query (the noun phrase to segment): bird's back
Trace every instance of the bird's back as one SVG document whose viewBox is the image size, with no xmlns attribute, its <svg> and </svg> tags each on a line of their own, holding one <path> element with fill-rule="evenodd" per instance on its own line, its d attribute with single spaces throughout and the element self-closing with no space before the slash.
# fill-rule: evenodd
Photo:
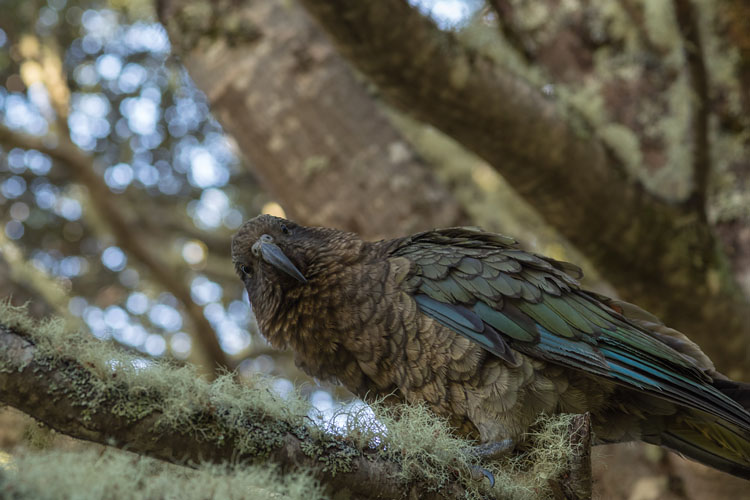
<svg viewBox="0 0 750 500">
<path fill-rule="evenodd" d="M 721 377 L 698 347 L 681 334 L 665 327 L 656 318 L 635 306 L 581 290 L 576 280 L 581 271 L 571 265 L 523 251 L 510 238 L 466 228 L 456 228 L 420 233 L 403 242 L 392 254 L 410 259 L 415 269 L 407 282 L 421 313 L 495 354 L 485 364 L 499 358 L 507 368 L 529 362 L 534 368 L 534 387 L 519 393 L 520 402 L 513 412 L 537 415 L 538 411 L 591 412 L 596 436 L 602 442 L 641 439 L 670 447 L 699 460 L 735 474 L 750 475 L 750 413 L 737 402 L 737 394 L 750 394 L 743 384 L 714 382 Z M 734 400 L 725 386 L 733 384 Z M 538 390 L 551 384 L 555 388 L 549 391 Z"/>
</svg>

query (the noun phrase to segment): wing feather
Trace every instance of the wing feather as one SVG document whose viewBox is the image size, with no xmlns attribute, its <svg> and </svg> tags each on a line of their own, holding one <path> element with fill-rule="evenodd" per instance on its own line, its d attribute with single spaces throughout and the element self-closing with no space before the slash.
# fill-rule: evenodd
<svg viewBox="0 0 750 500">
<path fill-rule="evenodd" d="M 420 310 L 445 326 L 471 339 L 490 352 L 510 363 L 515 363 L 514 350 L 543 360 L 586 372 L 685 406 L 704 411 L 745 427 L 750 426 L 750 415 L 737 403 L 710 385 L 711 380 L 691 356 L 684 356 L 636 321 L 631 321 L 597 295 L 581 290 L 576 279 L 581 277 L 580 269 L 573 265 L 525 252 L 512 239 L 473 228 L 451 228 L 422 233 L 406 239 L 392 252 L 416 262 L 414 274 L 407 280 Z"/>
</svg>

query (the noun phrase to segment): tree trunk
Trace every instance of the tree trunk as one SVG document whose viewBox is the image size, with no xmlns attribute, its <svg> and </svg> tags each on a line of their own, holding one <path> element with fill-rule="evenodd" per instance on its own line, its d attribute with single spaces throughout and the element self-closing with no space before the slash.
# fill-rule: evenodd
<svg viewBox="0 0 750 500">
<path fill-rule="evenodd" d="M 224 127 L 234 138 L 267 189 L 281 204 L 289 216 L 304 224 L 332 226 L 358 232 L 369 238 L 391 237 L 431 227 L 466 223 L 467 219 L 458 203 L 387 120 L 376 102 L 304 11 L 292 2 L 258 1 L 235 3 L 230 16 L 219 5 L 187 0 L 161 0 L 159 4 L 160 17 L 166 26 L 173 44 L 195 82 L 208 96 L 212 110 Z"/>
</svg>

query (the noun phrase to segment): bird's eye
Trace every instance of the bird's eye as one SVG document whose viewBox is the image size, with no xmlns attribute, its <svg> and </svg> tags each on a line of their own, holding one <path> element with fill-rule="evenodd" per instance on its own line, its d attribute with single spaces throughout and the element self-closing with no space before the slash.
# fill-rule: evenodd
<svg viewBox="0 0 750 500">
<path fill-rule="evenodd" d="M 251 270 L 249 266 L 245 265 L 241 265 L 240 268 L 241 272 L 246 276 L 249 276 Z"/>
<path fill-rule="evenodd" d="M 281 226 L 280 228 L 283 234 L 286 235 L 290 234 L 290 230 L 288 228 L 285 224 L 281 224 Z"/>
</svg>

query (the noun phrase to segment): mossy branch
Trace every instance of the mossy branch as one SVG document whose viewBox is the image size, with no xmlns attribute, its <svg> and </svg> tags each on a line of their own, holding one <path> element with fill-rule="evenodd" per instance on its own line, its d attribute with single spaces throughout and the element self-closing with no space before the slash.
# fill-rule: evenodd
<svg viewBox="0 0 750 500">
<path fill-rule="evenodd" d="M 9 321 L 7 304 L 0 323 L 0 400 L 30 415 L 58 431 L 77 438 L 113 446 L 177 464 L 256 462 L 260 461 L 278 464 L 284 472 L 293 469 L 312 470 L 315 477 L 332 491 L 348 490 L 358 498 L 402 498 L 405 492 L 413 492 L 418 498 L 463 498 L 466 490 L 458 481 L 444 485 L 439 491 L 432 491 L 429 484 L 399 480 L 400 468 L 397 463 L 370 455 L 346 439 L 338 439 L 305 423 L 305 413 L 298 408 L 286 408 L 276 402 L 267 385 L 243 386 L 226 376 L 210 384 L 181 369 L 158 365 L 145 369 L 135 369 L 122 354 L 107 351 L 103 343 L 61 333 L 59 324 L 34 324 L 26 320 Z"/>
<path fill-rule="evenodd" d="M 109 448 L 102 450 L 97 447 L 81 450 L 50 449 L 14 452 L 7 463 L 0 462 L 0 494 L 2 498 L 18 500 L 52 500 L 65 499 L 88 500 L 113 499 L 124 500 L 161 499 L 202 500 L 215 498 L 233 499 L 323 500 L 328 497 L 315 479 L 305 474 L 281 475 L 276 468 L 262 465 L 254 466 L 225 466 L 209 464 L 194 468 L 187 468 Z"/>
<path fill-rule="evenodd" d="M 709 86 L 700 31 L 698 27 L 696 10 L 690 0 L 674 0 L 673 5 L 679 28 L 682 35 L 686 62 L 688 66 L 691 84 L 694 94 L 694 101 L 692 105 L 691 130 L 693 142 L 693 156 L 692 161 L 693 181 L 692 192 L 687 202 L 690 206 L 704 221 L 707 217 L 706 208 L 708 186 L 711 167 L 709 133 Z"/>
<path fill-rule="evenodd" d="M 294 395 L 283 399 L 273 393 L 269 379 L 257 378 L 241 384 L 229 373 L 210 383 L 196 376 L 192 369 L 155 362 L 145 367 L 129 354 L 117 351 L 89 335 L 66 331 L 61 321 L 35 322 L 22 310 L 0 301 L 0 402 L 17 408 L 58 431 L 77 438 L 121 448 L 145 456 L 181 465 L 264 463 L 275 465 L 284 473 L 297 470 L 313 476 L 330 493 L 347 490 L 355 498 L 487 498 L 494 496 L 523 499 L 556 496 L 556 492 L 590 492 L 589 431 L 587 416 L 564 416 L 541 419 L 537 433 L 530 436 L 531 451 L 488 466 L 498 480 L 492 491 L 486 481 L 471 480 L 471 468 L 477 465 L 475 456 L 468 451 L 472 443 L 453 436 L 445 423 L 420 406 L 407 405 L 391 410 L 376 407 L 378 421 L 363 412 L 349 413 L 346 428 L 334 434 L 311 422 L 309 405 Z"/>
</svg>

